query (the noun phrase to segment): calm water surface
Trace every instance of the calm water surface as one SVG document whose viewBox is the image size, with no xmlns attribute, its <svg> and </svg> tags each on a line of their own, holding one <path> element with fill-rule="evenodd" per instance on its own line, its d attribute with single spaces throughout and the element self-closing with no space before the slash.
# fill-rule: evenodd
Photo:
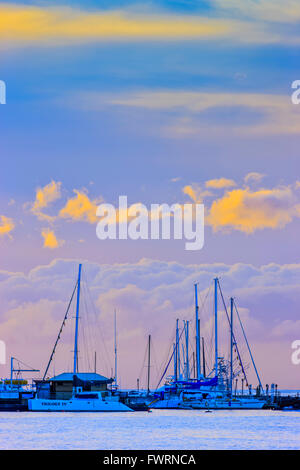
<svg viewBox="0 0 300 470">
<path fill-rule="evenodd" d="M 201 410 L 168 410 L 155 410 L 151 413 L 144 412 L 128 413 L 37 413 L 24 412 L 20 413 L 0 413 L 0 449 L 100 449 L 104 450 L 115 449 L 221 449 L 300 449 L 300 411 L 214 411 L 210 413 Z"/>
</svg>

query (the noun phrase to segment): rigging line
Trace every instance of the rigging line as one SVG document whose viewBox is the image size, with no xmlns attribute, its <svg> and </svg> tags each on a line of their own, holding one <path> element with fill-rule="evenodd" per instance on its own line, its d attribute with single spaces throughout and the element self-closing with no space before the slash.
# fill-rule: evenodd
<svg viewBox="0 0 300 470">
<path fill-rule="evenodd" d="M 265 392 L 264 391 L 256 366 L 251 350 L 250 346 L 248 342 L 242 322 L 236 305 L 235 301 L 234 299 L 234 304 L 235 308 L 239 321 L 248 349 L 255 372 L 261 388 L 263 392 Z"/>
<path fill-rule="evenodd" d="M 35 369 L 31 366 L 25 363 L 18 359 L 19 358 L 14 357 L 13 359 L 17 361 L 18 362 L 19 370 L 20 368 L 20 364 L 22 364 L 22 365 L 27 367 L 31 369 L 33 370 L 31 371 L 35 371 Z"/>
<path fill-rule="evenodd" d="M 202 304 L 201 309 L 200 307 L 199 312 L 203 310 L 205 306 L 207 299 L 210 293 L 212 288 L 212 284 L 211 283 L 207 289 L 207 291 L 206 295 L 202 301 L 201 294 L 202 293 L 198 294 L 200 295 L 198 296 Z"/>
<path fill-rule="evenodd" d="M 184 329 L 182 329 L 178 339 L 178 342 L 176 342 L 175 347 L 173 350 L 172 354 L 164 371 L 163 375 L 162 375 L 158 384 L 156 388 L 156 391 L 159 386 L 168 369 L 169 366 L 174 355 L 174 352 L 177 347 L 178 344 L 180 344 L 180 340 L 182 335 L 184 331 Z"/>
<path fill-rule="evenodd" d="M 95 330 L 97 326 L 97 320 L 95 315 L 93 312 L 93 320 L 95 323 L 95 328 L 91 327 L 92 321 L 90 322 L 88 316 L 89 318 L 89 310 L 90 312 L 89 306 L 87 301 L 89 298 L 91 306 L 91 310 L 93 311 L 93 306 L 90 297 L 87 282 L 85 277 L 84 279 L 84 286 L 86 294 L 85 302 L 87 314 L 86 330 L 87 336 L 87 340 L 90 346 L 87 352 L 88 366 L 89 368 L 93 366 L 93 362 L 92 357 L 93 351 L 97 351 L 97 344 L 95 336 Z M 93 329 L 93 334 L 92 332 Z M 107 364 L 106 367 L 107 369 Z"/>
<path fill-rule="evenodd" d="M 148 347 L 148 345 L 146 345 L 144 356 L 141 369 L 138 377 L 140 379 L 140 383 L 142 378 L 143 378 L 143 374 L 145 366 L 146 358 Z"/>
<path fill-rule="evenodd" d="M 81 316 L 81 332 L 83 345 L 83 349 L 81 357 L 86 364 L 88 370 L 90 370 L 89 351 L 88 344 L 89 342 L 87 337 L 88 335 L 88 329 L 86 326 L 85 322 L 82 317 L 82 314 Z M 83 300 L 84 306 L 85 311 L 86 309 L 86 315 L 87 313 L 87 309 L 86 300 L 85 299 Z M 82 298 L 84 298 L 85 297 L 83 295 Z"/>
<path fill-rule="evenodd" d="M 84 305 L 85 314 L 81 320 L 82 324 L 82 334 L 84 345 L 84 354 L 86 363 L 88 370 L 91 370 L 90 363 L 90 350 L 92 346 L 93 348 L 93 342 L 91 336 L 89 325 L 88 317 L 88 313 L 89 309 L 88 310 L 87 300 L 85 295 L 86 291 L 86 284 L 84 280 L 83 285 L 83 291 L 84 295 L 82 296 Z"/>
<path fill-rule="evenodd" d="M 152 355 L 155 367 L 156 373 L 157 378 L 159 374 L 159 373 L 157 361 L 156 350 L 154 346 L 154 342 L 152 339 Z"/>
<path fill-rule="evenodd" d="M 168 345 L 169 343 L 168 351 L 167 349 L 167 354 L 165 354 L 165 358 L 162 362 L 158 372 L 158 376 L 160 376 L 161 375 L 163 370 L 164 370 L 166 364 L 167 364 L 170 353 L 171 355 L 171 350 L 173 350 L 173 339 L 175 334 L 175 330 L 173 327 L 173 330 L 169 338 Z"/>
<path fill-rule="evenodd" d="M 96 323 L 96 327 L 101 337 L 102 342 L 104 350 L 105 355 L 106 355 L 105 359 L 106 363 L 106 368 L 107 366 L 108 370 L 111 370 L 111 366 L 112 364 L 111 359 L 108 353 L 108 352 L 104 338 L 103 334 L 98 322 L 96 308 L 92 298 L 91 291 L 86 282 L 87 290 L 87 292 L 91 303 L 92 311 L 94 315 Z"/>
<path fill-rule="evenodd" d="M 44 381 L 47 374 L 53 358 L 58 343 L 68 315 L 70 307 L 71 307 L 72 301 L 78 285 L 78 280 L 77 280 L 68 305 L 65 315 L 58 334 L 57 338 L 55 343 L 47 366 L 42 380 Z"/>
<path fill-rule="evenodd" d="M 236 350 L 242 371 L 243 372 L 247 387 L 248 387 L 248 381 L 247 377 L 243 364 L 239 350 L 236 339 L 233 331 L 232 334 L 235 345 Z M 227 309 L 223 295 L 220 285 L 219 281 L 218 279 L 218 284 L 223 304 L 229 325 L 230 327 L 230 321 Z"/>
</svg>

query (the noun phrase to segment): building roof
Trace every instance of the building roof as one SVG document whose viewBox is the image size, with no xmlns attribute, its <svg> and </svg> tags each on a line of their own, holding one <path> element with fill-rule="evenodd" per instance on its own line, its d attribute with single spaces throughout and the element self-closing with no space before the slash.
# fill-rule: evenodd
<svg viewBox="0 0 300 470">
<path fill-rule="evenodd" d="M 77 373 L 76 375 L 80 380 L 87 381 L 99 382 L 108 383 L 112 381 L 112 379 L 110 379 L 99 374 L 95 373 Z M 73 381 L 73 373 L 62 373 L 49 379 L 49 381 L 55 382 L 66 381 Z"/>
</svg>

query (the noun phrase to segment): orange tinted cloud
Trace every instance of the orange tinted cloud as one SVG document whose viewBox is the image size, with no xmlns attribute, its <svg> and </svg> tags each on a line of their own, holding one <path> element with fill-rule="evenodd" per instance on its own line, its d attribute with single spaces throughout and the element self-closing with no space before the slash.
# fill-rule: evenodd
<svg viewBox="0 0 300 470">
<path fill-rule="evenodd" d="M 195 190 L 191 187 L 193 186 L 188 185 L 183 188 L 183 193 L 187 195 L 195 202 L 197 202 L 197 198 Z"/>
<path fill-rule="evenodd" d="M 188 16 L 184 17 L 152 14 L 143 15 L 119 11 L 95 11 L 91 12 L 68 7 L 47 7 L 3 4 L 0 8 L 0 38 L 11 40 L 53 40 L 62 39 L 73 40 L 116 39 L 125 38 L 137 40 L 141 38 L 146 39 L 164 39 L 204 38 L 226 36 L 233 32 L 237 33 L 235 24 L 228 20 Z"/>
<path fill-rule="evenodd" d="M 7 217 L 3 215 L 1 215 L 0 218 L 0 237 L 2 236 L 9 235 L 12 231 L 14 229 L 15 225 L 12 219 Z"/>
<path fill-rule="evenodd" d="M 90 223 L 96 223 L 99 219 L 96 215 L 96 211 L 100 200 L 90 200 L 86 193 L 74 190 L 76 196 L 68 200 L 64 208 L 60 209 L 59 215 L 60 217 L 69 219 L 75 221 L 86 221 Z"/>
<path fill-rule="evenodd" d="M 290 187 L 284 187 L 272 189 L 262 189 L 252 193 L 248 188 L 244 189 L 237 189 L 227 192 L 222 198 L 218 199 L 212 203 L 207 220 L 214 230 L 227 229 L 235 229 L 247 233 L 252 233 L 258 229 L 271 228 L 282 228 L 296 217 L 300 215 L 299 209 L 299 205 Z"/>
<path fill-rule="evenodd" d="M 219 178 L 217 179 L 213 179 L 206 181 L 205 186 L 208 188 L 221 189 L 229 187 L 236 186 L 236 183 L 231 179 L 223 178 Z"/>
<path fill-rule="evenodd" d="M 65 242 L 62 240 L 58 241 L 54 232 L 54 231 L 48 229 L 44 229 L 42 232 L 42 237 L 44 238 L 44 242 L 43 246 L 46 248 L 54 249 L 60 247 Z"/>
<path fill-rule="evenodd" d="M 42 210 L 61 197 L 61 182 L 56 182 L 52 180 L 50 183 L 43 187 L 37 188 L 36 193 L 36 197 L 34 202 L 31 208 L 31 212 L 35 214 L 38 218 L 42 220 L 46 220 L 50 221 L 54 219 L 54 217 L 44 214 Z"/>
</svg>

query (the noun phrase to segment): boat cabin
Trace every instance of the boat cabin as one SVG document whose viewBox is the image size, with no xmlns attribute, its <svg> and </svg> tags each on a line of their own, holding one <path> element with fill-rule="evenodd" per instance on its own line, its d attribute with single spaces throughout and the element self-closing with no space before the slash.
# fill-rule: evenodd
<svg viewBox="0 0 300 470">
<path fill-rule="evenodd" d="M 69 399 L 72 395 L 74 385 L 81 388 L 83 392 L 104 391 L 108 390 L 108 385 L 112 383 L 113 379 L 105 377 L 96 373 L 76 373 L 76 385 L 74 382 L 73 377 L 74 377 L 73 373 L 62 373 L 43 382 L 39 381 L 36 381 L 37 388 L 39 397 L 57 399 Z"/>
</svg>

